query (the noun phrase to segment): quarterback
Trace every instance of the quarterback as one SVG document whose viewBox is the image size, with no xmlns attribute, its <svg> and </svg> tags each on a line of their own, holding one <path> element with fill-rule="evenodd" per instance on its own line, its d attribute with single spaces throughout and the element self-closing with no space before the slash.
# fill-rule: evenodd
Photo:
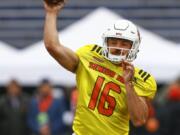
<svg viewBox="0 0 180 135">
<path fill-rule="evenodd" d="M 108 27 L 106 31 L 102 34 L 103 40 L 102 46 L 93 44 L 91 45 L 86 45 L 80 48 L 75 52 L 66 47 L 59 41 L 57 29 L 57 17 L 58 13 L 63 8 L 64 4 L 63 2 L 59 4 L 51 6 L 46 3 L 44 5 L 46 13 L 44 29 L 44 41 L 46 49 L 55 60 L 66 69 L 76 74 L 77 87 L 79 91 L 77 106 L 75 116 L 73 123 L 73 130 L 75 135 L 128 135 L 129 131 L 129 119 L 136 126 L 141 126 L 146 122 L 148 115 L 148 107 L 156 92 L 156 83 L 153 76 L 143 70 L 133 66 L 132 62 L 136 57 L 139 50 L 140 40 L 140 34 L 136 26 L 131 22 L 127 20 L 118 20 Z"/>
</svg>

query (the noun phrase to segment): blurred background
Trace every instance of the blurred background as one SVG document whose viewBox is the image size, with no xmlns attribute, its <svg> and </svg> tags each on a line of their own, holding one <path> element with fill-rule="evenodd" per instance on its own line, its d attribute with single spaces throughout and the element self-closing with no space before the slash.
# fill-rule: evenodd
<svg viewBox="0 0 180 135">
<path fill-rule="evenodd" d="M 0 0 L 0 135 L 37 135 L 35 134 L 47 135 L 50 130 L 53 135 L 70 135 L 72 131 L 71 127 L 78 93 L 77 92 L 75 82 L 75 76 L 61 67 L 52 59 L 43 46 L 43 40 L 44 10 L 42 0 Z M 137 24 L 140 30 L 142 41 L 137 59 L 134 64 L 152 74 L 157 81 L 158 87 L 157 95 L 151 105 L 149 119 L 144 127 L 138 128 L 131 127 L 131 135 L 180 135 L 180 41 L 180 0 L 69 0 L 67 4 L 58 18 L 58 29 L 60 33 L 60 39 L 65 45 L 75 51 L 78 48 L 86 44 L 97 44 L 102 45 L 101 36 L 106 27 L 110 23 L 114 20 L 124 18 L 132 21 Z M 50 127 L 46 125 L 50 120 L 52 124 Z"/>
</svg>

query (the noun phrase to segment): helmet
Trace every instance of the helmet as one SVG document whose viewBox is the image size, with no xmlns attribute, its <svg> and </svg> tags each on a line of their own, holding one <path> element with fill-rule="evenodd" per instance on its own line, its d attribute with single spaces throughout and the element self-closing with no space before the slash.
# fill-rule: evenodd
<svg viewBox="0 0 180 135">
<path fill-rule="evenodd" d="M 139 51 L 140 39 L 140 35 L 138 30 L 136 26 L 131 21 L 125 20 L 119 20 L 117 21 L 116 21 L 104 32 L 102 36 L 103 40 L 103 48 L 102 53 L 104 57 L 114 63 L 119 63 L 123 60 L 127 60 L 127 61 L 131 62 L 136 58 L 137 54 Z M 122 55 L 122 53 L 119 55 L 115 55 L 110 53 L 110 48 L 116 48 L 122 50 L 124 49 L 122 48 L 112 47 L 108 47 L 107 40 L 109 37 L 123 39 L 128 40 L 132 42 L 132 46 L 130 50 L 129 48 L 128 54 L 125 56 Z"/>
</svg>

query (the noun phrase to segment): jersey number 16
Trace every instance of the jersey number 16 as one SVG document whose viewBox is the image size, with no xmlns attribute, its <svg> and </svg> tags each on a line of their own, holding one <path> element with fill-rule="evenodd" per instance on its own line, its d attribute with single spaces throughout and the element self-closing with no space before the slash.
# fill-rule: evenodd
<svg viewBox="0 0 180 135">
<path fill-rule="evenodd" d="M 112 82 L 105 83 L 105 85 L 104 82 L 105 80 L 105 78 L 99 76 L 96 81 L 95 85 L 93 89 L 90 101 L 88 107 L 89 108 L 92 110 L 94 110 L 96 106 L 97 105 L 98 112 L 103 115 L 107 116 L 111 116 L 112 115 L 116 105 L 116 99 L 113 97 L 109 95 L 110 90 L 111 90 L 119 94 L 121 93 L 121 89 L 120 89 L 119 85 L 116 84 Z M 108 105 L 106 108 L 105 105 L 106 101 L 108 104 Z M 97 102 L 99 95 L 99 93 L 100 95 L 99 101 L 98 100 Z M 101 90 L 102 89 L 102 90 L 101 95 L 100 92 Z M 103 85 L 104 84 L 104 88 L 103 86 L 103 90 L 102 88 Z M 97 103 L 98 102 L 98 106 Z"/>
</svg>

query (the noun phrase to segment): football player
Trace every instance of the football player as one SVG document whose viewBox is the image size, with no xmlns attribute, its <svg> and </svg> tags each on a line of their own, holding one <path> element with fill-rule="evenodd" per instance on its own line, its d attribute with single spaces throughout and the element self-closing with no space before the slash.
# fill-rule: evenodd
<svg viewBox="0 0 180 135">
<path fill-rule="evenodd" d="M 140 40 L 141 40 L 139 32 L 136 26 L 131 22 L 127 20 L 118 20 L 106 29 L 108 30 L 103 33 L 103 43 L 102 47 L 98 45 L 86 45 L 82 47 L 76 52 L 74 52 L 65 46 L 59 41 L 57 29 L 57 16 L 63 7 L 64 3 L 54 6 L 50 6 L 44 2 L 46 13 L 44 31 L 44 40 L 45 46 L 48 51 L 55 60 L 66 69 L 76 74 L 77 86 L 79 95 L 77 105 L 73 126 L 73 130 L 76 135 L 128 135 L 129 131 L 129 121 L 130 119 L 135 126 L 141 126 L 146 122 L 148 115 L 148 105 L 153 98 L 156 92 L 156 83 L 152 75 L 138 68 L 133 66 L 132 62 L 136 57 L 139 50 Z"/>
</svg>

